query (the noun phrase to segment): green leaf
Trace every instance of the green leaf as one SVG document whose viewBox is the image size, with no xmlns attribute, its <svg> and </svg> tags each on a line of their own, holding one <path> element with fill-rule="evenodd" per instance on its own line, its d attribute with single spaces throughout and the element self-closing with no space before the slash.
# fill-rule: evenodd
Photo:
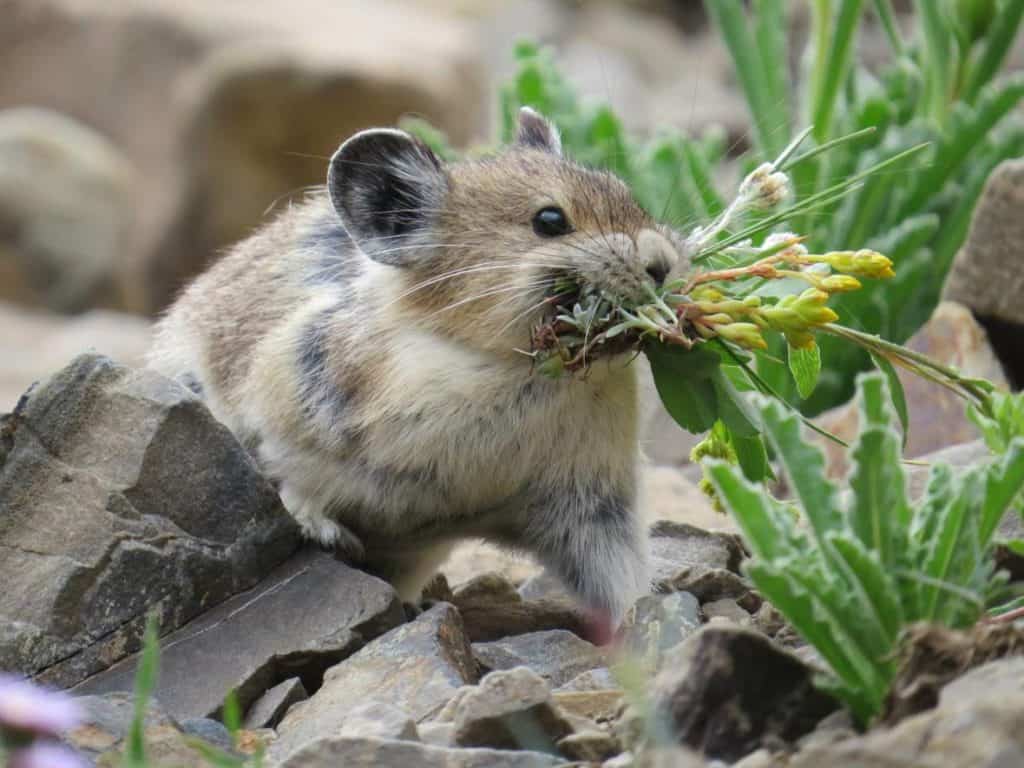
<svg viewBox="0 0 1024 768">
<path fill-rule="evenodd" d="M 838 529 L 844 523 L 838 506 L 835 487 L 826 478 L 824 457 L 819 449 L 803 440 L 800 431 L 801 422 L 798 417 L 786 410 L 777 402 L 769 401 L 761 410 L 765 435 L 775 455 L 781 463 L 790 486 L 796 495 L 818 539 L 823 544 L 826 532 Z"/>
<path fill-rule="evenodd" d="M 909 412 L 902 383 L 893 364 L 883 356 L 876 354 L 871 354 L 872 359 L 878 369 L 885 377 L 889 394 L 891 398 L 893 407 L 899 419 L 902 432 L 902 444 L 905 448 L 909 430 Z"/>
<path fill-rule="evenodd" d="M 787 518 L 789 514 L 760 487 L 747 480 L 731 465 L 723 461 L 709 459 L 703 464 L 720 498 L 736 520 L 755 556 L 770 562 L 791 554 L 791 546 L 787 538 L 791 525 Z"/>
<path fill-rule="evenodd" d="M 757 436 L 760 432 L 756 413 L 733 384 L 724 369 L 720 367 L 711 378 L 715 390 L 718 416 L 730 431 L 731 435 L 740 438 L 751 438 Z"/>
<path fill-rule="evenodd" d="M 861 0 L 839 0 L 839 11 L 836 17 L 829 44 L 828 55 L 819 59 L 817 64 L 825 69 L 818 82 L 813 102 L 812 121 L 814 128 L 814 137 L 820 144 L 832 137 L 832 125 L 841 84 L 846 81 L 850 66 L 854 42 L 861 10 Z"/>
<path fill-rule="evenodd" d="M 979 526 L 979 538 L 982 546 L 987 546 L 995 532 L 1003 516 L 1024 488 L 1024 439 L 1018 437 L 1011 444 L 1001 462 L 995 463 L 989 467 L 985 477 L 985 488 L 984 499 Z"/>
<path fill-rule="evenodd" d="M 895 583 L 877 553 L 853 536 L 844 533 L 830 535 L 830 542 L 843 560 L 855 582 L 859 597 L 865 608 L 865 613 L 881 632 L 883 643 L 890 652 L 894 649 L 904 623 L 902 607 L 897 597 L 898 593 Z"/>
<path fill-rule="evenodd" d="M 700 434 L 710 429 L 718 417 L 718 398 L 713 377 L 719 371 L 721 360 L 717 354 L 698 348 L 689 350 L 652 341 L 644 345 L 644 351 L 649 360 L 657 391 L 667 411 L 680 426 L 694 434 Z"/>
<path fill-rule="evenodd" d="M 795 348 L 788 345 L 788 364 L 798 391 L 802 399 L 809 397 L 816 387 L 821 369 L 821 361 L 820 350 L 817 344 L 813 344 L 808 348 Z"/>
<path fill-rule="evenodd" d="M 997 17 L 988 27 L 989 34 L 984 41 L 984 47 L 980 58 L 972 68 L 963 91 L 963 99 L 968 102 L 974 101 L 984 85 L 996 75 L 1014 42 L 1024 14 L 1024 0 L 1004 0 Z"/>
<path fill-rule="evenodd" d="M 762 437 L 758 435 L 751 437 L 740 437 L 732 436 L 732 444 L 737 456 L 737 461 L 747 479 L 753 482 L 760 482 L 775 479 L 769 462 L 766 447 Z"/>
</svg>

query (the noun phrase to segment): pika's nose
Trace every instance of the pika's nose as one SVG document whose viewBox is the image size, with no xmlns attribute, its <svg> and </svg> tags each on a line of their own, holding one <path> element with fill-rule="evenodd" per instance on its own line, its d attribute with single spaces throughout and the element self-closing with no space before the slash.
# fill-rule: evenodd
<svg viewBox="0 0 1024 768">
<path fill-rule="evenodd" d="M 654 230 L 644 229 L 639 234 L 636 241 L 638 257 L 645 270 L 646 274 L 650 276 L 656 286 L 661 286 L 675 265 L 678 258 L 675 248 L 664 236 Z"/>
</svg>

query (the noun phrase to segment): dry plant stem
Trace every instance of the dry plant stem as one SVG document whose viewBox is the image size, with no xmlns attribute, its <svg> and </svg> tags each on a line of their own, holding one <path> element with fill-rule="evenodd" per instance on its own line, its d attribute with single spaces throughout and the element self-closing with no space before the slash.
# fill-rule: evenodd
<svg viewBox="0 0 1024 768">
<path fill-rule="evenodd" d="M 992 616 L 987 616 L 982 619 L 982 623 L 990 624 L 1005 623 L 1016 621 L 1018 619 L 1024 618 L 1024 606 L 1010 610 L 1004 613 Z"/>
</svg>

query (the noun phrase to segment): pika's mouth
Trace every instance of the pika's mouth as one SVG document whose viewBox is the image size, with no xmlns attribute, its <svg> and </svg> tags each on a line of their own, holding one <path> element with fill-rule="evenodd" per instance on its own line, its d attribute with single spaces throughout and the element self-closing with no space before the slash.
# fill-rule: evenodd
<svg viewBox="0 0 1024 768">
<path fill-rule="evenodd" d="M 540 367 L 559 369 L 540 372 L 558 375 L 565 370 L 571 371 L 585 368 L 597 359 L 613 357 L 636 351 L 637 339 L 628 334 L 610 335 L 605 331 L 613 324 L 621 302 L 603 291 L 583 284 L 572 276 L 562 274 L 557 276 L 545 299 L 545 309 L 541 320 L 534 328 L 531 341 L 534 354 L 542 356 L 546 363 Z"/>
</svg>

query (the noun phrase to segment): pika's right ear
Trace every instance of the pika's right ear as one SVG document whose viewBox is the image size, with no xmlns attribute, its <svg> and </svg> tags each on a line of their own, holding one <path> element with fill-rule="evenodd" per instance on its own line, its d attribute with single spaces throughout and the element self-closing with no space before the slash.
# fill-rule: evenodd
<svg viewBox="0 0 1024 768">
<path fill-rule="evenodd" d="M 417 255 L 416 242 L 427 245 L 442 208 L 448 185 L 447 176 L 439 159 L 426 145 L 405 132 L 391 129 L 372 129 L 357 133 L 342 144 L 330 161 L 327 183 L 330 198 L 347 231 L 365 254 L 378 261 L 399 266 L 410 263 Z"/>
</svg>

